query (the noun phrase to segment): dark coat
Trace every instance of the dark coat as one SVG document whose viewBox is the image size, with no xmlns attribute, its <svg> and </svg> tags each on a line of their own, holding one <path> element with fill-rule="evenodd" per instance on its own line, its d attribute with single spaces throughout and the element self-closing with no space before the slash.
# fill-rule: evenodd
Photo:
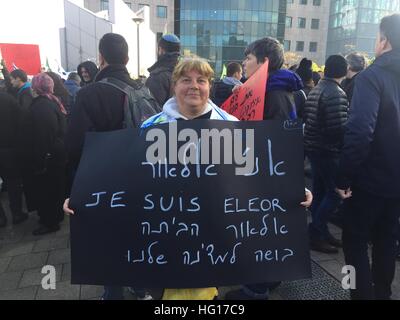
<svg viewBox="0 0 400 320">
<path fill-rule="evenodd" d="M 392 51 L 382 55 L 368 68 L 359 74 L 356 80 L 348 124 L 347 122 L 343 149 L 340 164 L 340 174 L 336 184 L 341 190 L 353 186 L 383 198 L 400 198 L 400 79 L 400 51 Z"/>
<path fill-rule="evenodd" d="M 14 97 L 7 93 L 0 92 L 0 176 L 4 177 L 11 176 L 15 176 L 17 171 L 16 159 L 17 143 L 17 136 L 20 124 L 21 109 L 18 103 Z"/>
<path fill-rule="evenodd" d="M 344 131 L 344 126 L 348 118 L 348 102 L 346 94 L 337 82 L 333 79 L 325 78 L 319 82 L 317 86 L 309 93 L 304 112 L 305 131 L 304 138 L 305 150 L 309 152 L 315 151 L 324 153 L 326 155 L 331 155 L 338 156 L 342 148 Z"/>
<path fill-rule="evenodd" d="M 69 161 L 72 168 L 76 169 L 79 163 L 86 133 L 91 131 L 104 132 L 108 131 L 119 130 L 123 128 L 125 94 L 121 91 L 104 83 L 97 83 L 103 79 L 112 77 L 123 81 L 136 89 L 143 85 L 139 82 L 131 79 L 125 65 L 110 65 L 98 73 L 94 84 L 84 87 L 78 92 L 75 105 L 70 116 L 70 120 L 66 140 Z"/>
<path fill-rule="evenodd" d="M 33 95 L 32 90 L 31 88 L 27 88 L 21 91 L 18 91 L 17 96 L 18 102 L 22 108 L 22 109 L 25 113 L 29 108 L 31 104 L 33 99 Z"/>
<path fill-rule="evenodd" d="M 303 85 L 299 76 L 293 72 L 286 70 L 279 70 L 271 73 L 268 78 L 266 97 L 264 109 L 264 120 L 280 120 L 284 121 L 289 119 L 293 119 L 297 118 L 295 102 L 293 93 L 303 88 Z"/>
<path fill-rule="evenodd" d="M 61 111 L 59 106 L 48 98 L 43 96 L 39 96 L 33 100 L 30 108 L 28 118 L 23 129 L 24 135 L 23 141 L 26 169 L 34 173 L 42 172 L 50 168 L 65 166 L 66 162 L 65 136 L 66 130 L 66 117 Z"/>
<path fill-rule="evenodd" d="M 232 91 L 234 87 L 234 85 L 230 85 L 221 81 L 215 81 L 212 88 L 211 99 L 217 106 L 221 107 L 224 102 L 232 95 Z"/>
<path fill-rule="evenodd" d="M 148 69 L 150 75 L 146 82 L 146 85 L 161 107 L 163 106 L 167 100 L 168 100 L 173 96 L 172 91 L 172 74 L 174 69 L 178 62 L 180 55 L 178 51 L 173 53 L 167 53 L 160 57 L 160 58 L 153 66 Z"/>
<path fill-rule="evenodd" d="M 357 74 L 352 77 L 354 78 L 348 79 L 346 77 L 346 79 L 342 81 L 341 85 L 346 93 L 349 101 L 350 106 L 351 104 L 352 98 L 355 84 L 355 80 L 357 76 L 360 73 L 357 73 Z"/>
</svg>

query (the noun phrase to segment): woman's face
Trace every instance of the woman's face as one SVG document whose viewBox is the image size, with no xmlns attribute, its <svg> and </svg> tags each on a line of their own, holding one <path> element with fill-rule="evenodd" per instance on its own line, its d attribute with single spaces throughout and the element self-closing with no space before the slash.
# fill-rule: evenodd
<svg viewBox="0 0 400 320">
<path fill-rule="evenodd" d="M 176 83 L 174 89 L 179 108 L 184 115 L 197 114 L 202 112 L 206 107 L 209 98 L 210 90 L 210 84 L 208 78 L 193 70 L 180 77 Z"/>
</svg>

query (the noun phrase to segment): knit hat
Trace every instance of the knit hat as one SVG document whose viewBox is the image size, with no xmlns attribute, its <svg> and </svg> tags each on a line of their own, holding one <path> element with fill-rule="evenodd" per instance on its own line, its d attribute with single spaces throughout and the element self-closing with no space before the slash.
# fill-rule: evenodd
<svg viewBox="0 0 400 320">
<path fill-rule="evenodd" d="M 298 67 L 296 72 L 300 77 L 302 79 L 303 83 L 306 83 L 312 80 L 313 75 L 312 72 L 312 61 L 307 59 L 308 58 L 305 58 L 301 60 L 299 67 Z"/>
<path fill-rule="evenodd" d="M 346 60 L 343 56 L 339 55 L 333 55 L 329 57 L 328 58 L 325 64 L 325 69 L 324 73 L 325 77 L 332 78 L 336 79 L 341 78 L 346 76 L 348 67 L 348 64 Z"/>
<path fill-rule="evenodd" d="M 164 34 L 159 41 L 158 45 L 165 50 L 167 51 L 165 52 L 179 52 L 181 47 L 180 40 L 176 35 L 172 34 Z"/>
</svg>

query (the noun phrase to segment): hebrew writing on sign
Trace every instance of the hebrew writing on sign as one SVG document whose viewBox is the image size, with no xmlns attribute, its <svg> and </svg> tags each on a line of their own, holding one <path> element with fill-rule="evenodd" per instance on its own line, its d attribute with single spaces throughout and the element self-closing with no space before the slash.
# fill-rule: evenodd
<svg viewBox="0 0 400 320">
<path fill-rule="evenodd" d="M 258 69 L 256 73 L 247 80 L 239 89 L 234 92 L 230 98 L 222 105 L 222 109 L 226 111 L 240 120 L 247 121 L 263 120 L 266 91 L 266 86 L 268 78 L 268 60 Z"/>
<path fill-rule="evenodd" d="M 71 219 L 72 284 L 110 285 L 162 288 L 189 288 L 234 285 L 307 278 L 311 276 L 311 272 L 305 209 L 299 205 L 305 198 L 304 184 L 302 126 L 294 122 L 232 122 L 208 120 L 174 122 L 140 131 L 128 130 L 104 133 L 89 133 L 86 139 L 84 151 L 74 184 L 70 204 L 76 213 Z"/>
</svg>

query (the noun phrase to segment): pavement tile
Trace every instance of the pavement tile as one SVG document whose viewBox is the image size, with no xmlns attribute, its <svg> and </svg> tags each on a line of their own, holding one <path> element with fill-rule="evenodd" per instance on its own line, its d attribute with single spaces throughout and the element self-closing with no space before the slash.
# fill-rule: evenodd
<svg viewBox="0 0 400 320">
<path fill-rule="evenodd" d="M 71 279 L 71 264 L 69 263 L 65 264 L 63 266 L 61 281 L 70 281 Z"/>
<path fill-rule="evenodd" d="M 51 251 L 49 256 L 48 263 L 50 265 L 55 265 L 68 263 L 71 261 L 70 254 L 70 249 L 68 248 L 64 249 L 62 249 Z"/>
<path fill-rule="evenodd" d="M 12 257 L 27 254 L 32 252 L 34 244 L 29 242 L 22 242 L 24 243 L 19 243 L 4 245 L 0 251 L 0 257 Z"/>
<path fill-rule="evenodd" d="M 68 234 L 67 236 L 63 236 L 55 238 L 38 240 L 36 241 L 32 252 L 37 253 L 37 252 L 50 251 L 58 249 L 64 249 L 68 248 L 69 236 Z"/>
<path fill-rule="evenodd" d="M 40 268 L 46 265 L 48 255 L 47 251 L 42 253 L 34 253 L 13 257 L 8 267 L 7 271 L 24 271 L 28 269 Z"/>
<path fill-rule="evenodd" d="M 341 273 L 343 266 L 344 265 L 335 260 L 331 260 L 329 261 L 323 261 L 319 262 L 319 265 L 335 278 L 339 281 L 341 282 L 343 278 L 345 275 Z"/>
<path fill-rule="evenodd" d="M 12 258 L 10 257 L 6 257 L 4 258 L 0 258 L 0 274 L 6 271 L 6 269 L 7 269 L 10 262 Z"/>
<path fill-rule="evenodd" d="M 39 288 L 35 286 L 33 287 L 29 287 L 16 290 L 6 291 L 0 291 L 0 300 L 34 300 L 38 289 Z"/>
<path fill-rule="evenodd" d="M 0 291 L 7 291 L 17 289 L 22 276 L 22 271 L 17 271 L 19 272 L 9 272 L 0 274 Z"/>
</svg>

